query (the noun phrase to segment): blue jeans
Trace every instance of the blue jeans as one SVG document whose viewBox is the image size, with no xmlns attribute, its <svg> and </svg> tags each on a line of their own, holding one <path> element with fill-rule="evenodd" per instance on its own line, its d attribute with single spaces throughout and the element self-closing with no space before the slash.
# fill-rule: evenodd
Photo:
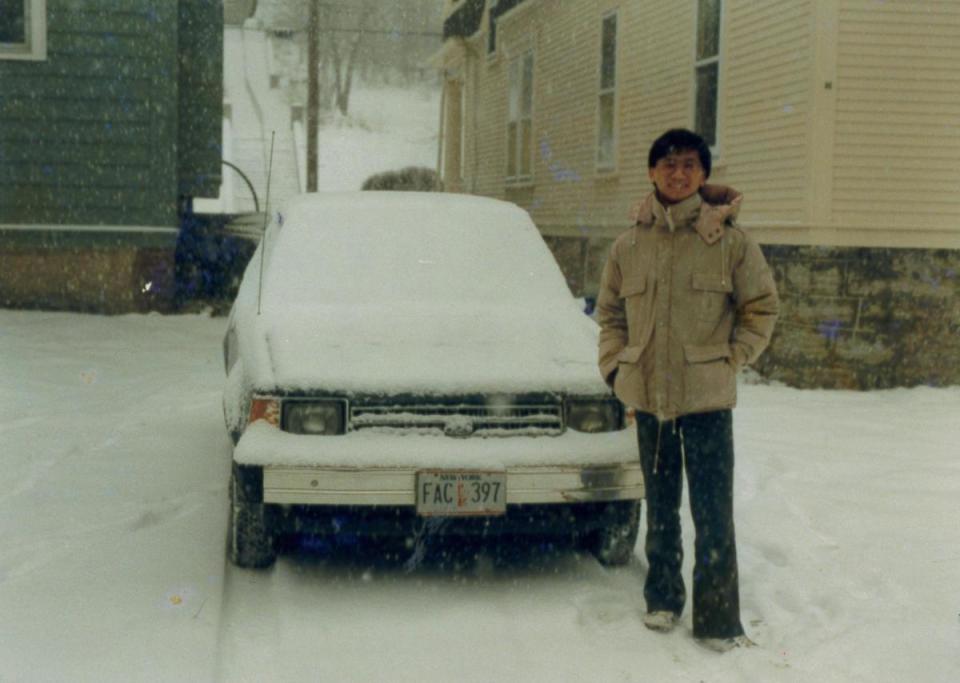
<svg viewBox="0 0 960 683">
<path fill-rule="evenodd" d="M 731 410 L 686 415 L 661 424 L 653 414 L 637 413 L 637 429 L 640 458 L 646 485 L 647 528 L 645 550 L 649 568 L 644 589 L 648 612 L 664 610 L 681 615 L 686 601 L 686 591 L 682 575 L 683 551 L 681 537 L 680 509 L 684 468 L 687 477 L 692 515 L 695 527 L 695 561 L 693 575 L 693 636 L 700 638 L 727 638 L 743 634 L 739 611 L 738 571 L 733 516 L 733 480 L 734 458 Z"/>
</svg>

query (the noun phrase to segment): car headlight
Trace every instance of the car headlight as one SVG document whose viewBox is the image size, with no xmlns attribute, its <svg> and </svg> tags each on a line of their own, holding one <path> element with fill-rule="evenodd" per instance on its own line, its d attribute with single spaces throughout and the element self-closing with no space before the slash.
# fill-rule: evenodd
<svg viewBox="0 0 960 683">
<path fill-rule="evenodd" d="M 566 401 L 566 423 L 568 427 L 577 431 L 590 433 L 616 431 L 622 427 L 622 409 L 618 401 L 610 399 L 577 399 Z"/>
<path fill-rule="evenodd" d="M 345 430 L 346 402 L 342 400 L 319 400 L 317 401 L 288 401 L 284 403 L 283 419 L 282 426 L 283 430 L 291 433 L 321 435 L 332 435 L 343 434 Z"/>
</svg>

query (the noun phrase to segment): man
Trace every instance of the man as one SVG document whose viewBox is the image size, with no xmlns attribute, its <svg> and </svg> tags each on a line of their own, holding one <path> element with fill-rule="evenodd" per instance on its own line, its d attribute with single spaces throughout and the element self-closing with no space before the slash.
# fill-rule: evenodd
<svg viewBox="0 0 960 683">
<path fill-rule="evenodd" d="M 741 625 L 733 511 L 733 463 L 732 410 L 736 400 L 736 372 L 757 358 L 768 344 L 778 312 L 778 300 L 772 276 L 759 246 L 733 222 L 742 196 L 729 188 L 705 185 L 711 169 L 710 149 L 699 135 L 677 128 L 659 137 L 650 148 L 647 167 L 655 190 L 634 209 L 635 225 L 615 241 L 603 273 L 597 305 L 600 326 L 599 365 L 603 377 L 625 404 L 635 409 L 639 451 L 647 489 L 647 529 L 645 547 L 649 568 L 644 589 L 647 611 L 643 622 L 651 629 L 667 633 L 676 625 L 685 605 L 679 508 L 685 468 L 696 535 L 693 580 L 693 635 L 700 643 L 720 651 L 751 644 Z"/>
</svg>

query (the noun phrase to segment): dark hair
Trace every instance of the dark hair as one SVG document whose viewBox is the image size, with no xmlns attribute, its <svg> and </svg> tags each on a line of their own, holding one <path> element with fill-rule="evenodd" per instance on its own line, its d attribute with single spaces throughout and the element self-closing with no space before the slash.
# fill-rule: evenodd
<svg viewBox="0 0 960 683">
<path fill-rule="evenodd" d="M 648 162 L 649 169 L 655 167 L 659 160 L 673 153 L 685 151 L 696 151 L 705 175 L 705 179 L 709 177 L 711 170 L 711 155 L 709 147 L 701 136 L 688 129 L 670 129 L 654 141 L 649 151 Z"/>
</svg>

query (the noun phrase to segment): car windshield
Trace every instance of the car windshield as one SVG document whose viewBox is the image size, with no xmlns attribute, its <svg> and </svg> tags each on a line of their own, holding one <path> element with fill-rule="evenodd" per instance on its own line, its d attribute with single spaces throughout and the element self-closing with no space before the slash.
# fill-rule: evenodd
<svg viewBox="0 0 960 683">
<path fill-rule="evenodd" d="M 491 304 L 510 302 L 527 305 L 571 300 L 562 277 L 550 253 L 526 213 L 506 203 L 471 197 L 436 194 L 363 192 L 302 197 L 280 211 L 269 229 L 264 295 L 276 303 L 355 305 L 359 303 L 386 304 L 393 302 L 467 302 Z"/>
</svg>

